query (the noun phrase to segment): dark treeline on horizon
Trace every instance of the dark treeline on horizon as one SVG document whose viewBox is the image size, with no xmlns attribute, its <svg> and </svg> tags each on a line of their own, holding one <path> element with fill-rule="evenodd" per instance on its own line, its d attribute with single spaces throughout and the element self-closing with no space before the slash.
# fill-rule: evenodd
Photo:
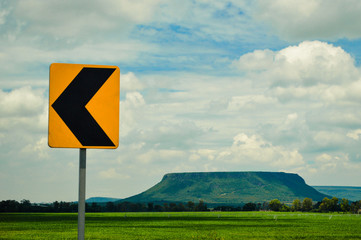
<svg viewBox="0 0 361 240">
<path fill-rule="evenodd" d="M 325 197 L 323 200 L 314 204 L 311 198 L 306 198 L 302 201 L 296 199 L 290 204 L 281 203 L 278 199 L 271 200 L 270 202 L 256 203 L 247 203 L 237 207 L 221 205 L 213 208 L 208 208 L 206 203 L 201 200 L 197 203 L 190 201 L 186 203 L 178 203 L 166 202 L 162 204 L 147 203 L 141 203 L 123 202 L 117 203 L 113 202 L 101 203 L 86 203 L 86 212 L 175 212 L 198 211 L 269 211 L 292 212 L 320 212 L 325 213 L 330 212 L 361 213 L 361 200 L 353 202 L 350 202 L 344 198 L 340 200 L 334 196 L 332 199 Z M 76 202 L 70 202 L 56 201 L 52 203 L 40 204 L 32 203 L 28 200 L 23 200 L 19 202 L 12 200 L 4 200 L 0 202 L 0 212 L 50 212 L 69 213 L 78 211 L 78 206 Z"/>
</svg>

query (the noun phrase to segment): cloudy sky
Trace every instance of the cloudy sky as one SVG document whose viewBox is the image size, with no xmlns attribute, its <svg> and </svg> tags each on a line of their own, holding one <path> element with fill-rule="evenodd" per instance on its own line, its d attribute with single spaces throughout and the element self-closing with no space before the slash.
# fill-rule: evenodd
<svg viewBox="0 0 361 240">
<path fill-rule="evenodd" d="M 192 0 L 172 1 L 160 0 L 44 1 L 38 0 L 0 1 L 0 199 L 28 199 L 32 202 L 77 201 L 79 149 L 48 148 L 49 64 L 54 63 L 70 63 L 115 65 L 120 68 L 121 93 L 120 106 L 120 144 L 117 150 L 87 149 L 87 197 L 103 196 L 123 198 L 142 192 L 160 181 L 163 175 L 170 172 L 211 171 L 281 171 L 297 173 L 311 185 L 361 186 L 361 138 L 361 2 L 357 0 L 317 0 L 299 1 L 295 0 L 251 1 L 232 0 L 228 1 Z"/>
</svg>

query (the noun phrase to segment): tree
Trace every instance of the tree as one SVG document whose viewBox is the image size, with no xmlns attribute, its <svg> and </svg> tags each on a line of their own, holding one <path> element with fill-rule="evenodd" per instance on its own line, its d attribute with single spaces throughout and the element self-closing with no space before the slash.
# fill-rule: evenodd
<svg viewBox="0 0 361 240">
<path fill-rule="evenodd" d="M 331 200 L 329 198 L 325 197 L 322 201 L 319 207 L 319 211 L 322 212 L 329 212 L 331 207 Z"/>
<path fill-rule="evenodd" d="M 162 212 L 163 211 L 163 207 L 162 206 L 157 204 L 157 205 L 154 206 L 154 210 L 157 212 Z"/>
<path fill-rule="evenodd" d="M 290 207 L 285 204 L 282 204 L 281 208 L 280 209 L 281 212 L 289 212 L 290 211 Z"/>
<path fill-rule="evenodd" d="M 59 210 L 59 205 L 60 205 L 58 201 L 54 201 L 56 202 L 53 202 L 53 208 L 55 212 L 58 212 Z"/>
<path fill-rule="evenodd" d="M 257 203 L 257 205 L 256 210 L 260 210 L 262 208 L 262 204 L 261 203 Z"/>
<path fill-rule="evenodd" d="M 90 207 L 89 211 L 92 212 L 101 212 L 101 206 L 100 206 L 95 202 L 94 202 L 90 205 L 89 209 Z"/>
<path fill-rule="evenodd" d="M 299 199 L 295 199 L 292 204 L 291 211 L 295 212 L 296 211 L 300 211 L 301 209 L 301 201 Z"/>
<path fill-rule="evenodd" d="M 361 200 L 357 201 L 352 203 L 350 208 L 352 213 L 358 213 L 359 211 L 360 209 L 361 211 Z"/>
<path fill-rule="evenodd" d="M 19 210 L 19 206 L 20 206 L 19 202 L 18 202 L 14 200 L 5 200 L 0 203 L 0 211 L 3 212 L 18 212 Z"/>
<path fill-rule="evenodd" d="M 263 202 L 261 208 L 259 209 L 265 210 L 269 210 L 269 203 L 267 202 Z"/>
<path fill-rule="evenodd" d="M 342 212 L 346 212 L 350 211 L 350 207 L 348 199 L 344 198 L 341 200 L 340 207 L 342 211 Z"/>
<path fill-rule="evenodd" d="M 339 211 L 338 204 L 338 199 L 337 197 L 333 197 L 331 200 L 330 205 L 330 211 L 334 212 Z"/>
<path fill-rule="evenodd" d="M 31 211 L 31 202 L 28 200 L 23 199 L 22 201 L 21 199 L 20 207 L 20 211 L 24 212 L 28 212 Z"/>
<path fill-rule="evenodd" d="M 271 200 L 269 204 L 269 208 L 273 211 L 279 211 L 281 209 L 282 205 L 282 204 L 278 199 L 275 199 Z"/>
<path fill-rule="evenodd" d="M 121 202 L 117 204 L 117 210 L 121 212 L 125 212 L 129 211 L 130 207 L 130 202 Z"/>
<path fill-rule="evenodd" d="M 193 201 L 188 201 L 187 205 L 186 205 L 189 211 L 194 211 L 195 207 L 195 205 Z"/>
<path fill-rule="evenodd" d="M 163 207 L 164 211 L 169 211 L 169 208 L 168 203 L 163 203 Z"/>
<path fill-rule="evenodd" d="M 110 202 L 110 201 L 106 203 L 106 211 L 109 212 L 114 212 L 115 210 L 115 206 L 114 202 Z"/>
<path fill-rule="evenodd" d="M 178 211 L 181 211 L 182 212 L 186 210 L 186 209 L 183 203 L 179 203 L 177 207 Z"/>
<path fill-rule="evenodd" d="M 302 211 L 308 212 L 312 210 L 313 205 L 312 200 L 311 198 L 305 198 L 302 203 Z"/>
<path fill-rule="evenodd" d="M 246 203 L 243 207 L 243 211 L 255 211 L 257 209 L 257 205 L 254 203 L 249 202 L 251 203 Z"/>
<path fill-rule="evenodd" d="M 199 202 L 196 207 L 195 210 L 198 211 L 206 211 L 208 210 L 207 206 L 204 202 L 203 200 L 199 200 Z"/>
<path fill-rule="evenodd" d="M 332 199 L 328 199 L 326 196 L 322 201 L 319 207 L 319 210 L 322 212 L 332 212 L 339 211 L 340 209 L 338 203 L 338 198 L 334 197 Z"/>
<path fill-rule="evenodd" d="M 148 211 L 152 212 L 154 209 L 154 204 L 151 202 L 149 202 L 148 205 Z"/>
<path fill-rule="evenodd" d="M 177 211 L 177 204 L 172 202 L 172 203 L 169 204 L 169 210 L 172 211 Z"/>
</svg>

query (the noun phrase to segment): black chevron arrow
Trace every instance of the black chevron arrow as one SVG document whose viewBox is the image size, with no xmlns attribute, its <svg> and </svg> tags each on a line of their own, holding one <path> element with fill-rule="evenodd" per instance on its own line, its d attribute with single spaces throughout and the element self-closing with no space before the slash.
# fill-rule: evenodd
<svg viewBox="0 0 361 240">
<path fill-rule="evenodd" d="M 103 85 L 115 70 L 115 68 L 98 68 L 84 67 L 52 105 L 53 108 L 75 136 L 83 146 L 115 146 L 115 145 L 84 106 L 86 105 Z"/>
</svg>

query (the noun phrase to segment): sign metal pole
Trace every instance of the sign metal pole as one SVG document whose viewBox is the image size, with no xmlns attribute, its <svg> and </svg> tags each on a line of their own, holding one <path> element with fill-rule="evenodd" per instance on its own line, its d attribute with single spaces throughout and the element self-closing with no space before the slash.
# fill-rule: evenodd
<svg viewBox="0 0 361 240">
<path fill-rule="evenodd" d="M 78 240 L 84 240 L 85 228 L 85 197 L 86 177 L 86 148 L 80 148 L 79 161 L 79 186 L 78 207 Z"/>
</svg>

